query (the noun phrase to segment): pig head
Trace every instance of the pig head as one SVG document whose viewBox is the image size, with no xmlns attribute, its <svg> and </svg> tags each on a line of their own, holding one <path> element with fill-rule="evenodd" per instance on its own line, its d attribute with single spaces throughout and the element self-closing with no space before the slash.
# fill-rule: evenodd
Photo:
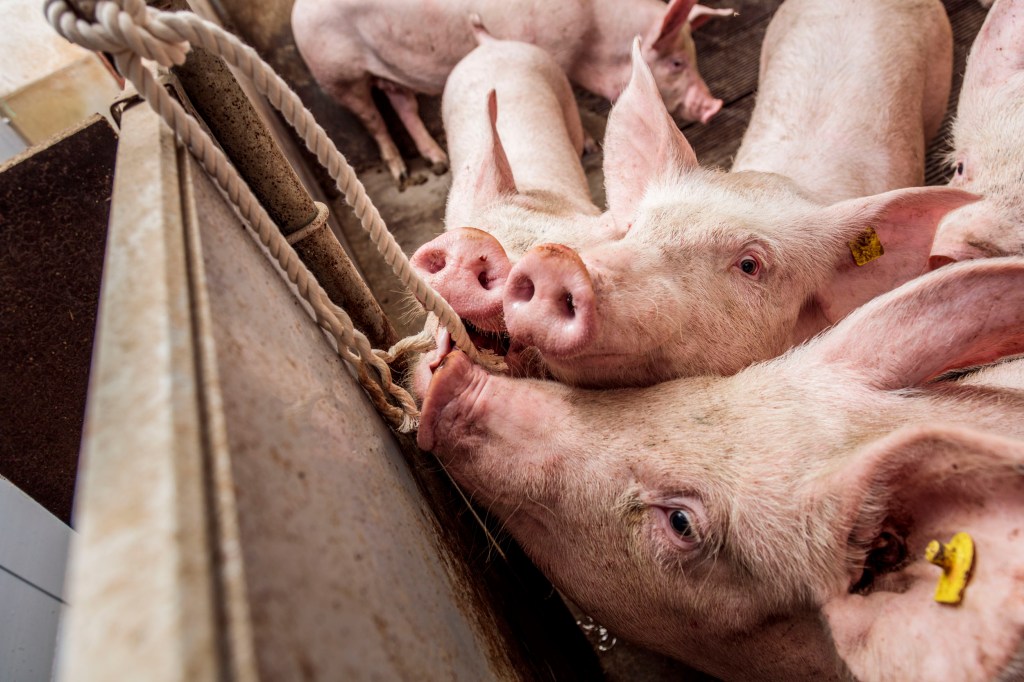
<svg viewBox="0 0 1024 682">
<path fill-rule="evenodd" d="M 593 203 L 580 159 L 584 136 L 576 103 L 569 81 L 551 55 L 534 45 L 492 38 L 479 23 L 475 28 L 479 46 L 457 64 L 447 81 L 442 101 L 442 114 L 448 137 L 453 179 L 446 206 L 446 232 L 418 249 L 411 264 L 442 295 L 475 331 L 492 336 L 504 331 L 502 304 L 503 285 L 512 264 L 531 246 L 554 239 L 581 247 L 590 240 L 603 239 L 610 223 Z"/>
<path fill-rule="evenodd" d="M 713 97 L 697 68 L 696 48 L 692 36 L 692 32 L 714 17 L 731 16 L 734 12 L 730 9 L 714 9 L 698 4 L 693 0 L 672 0 L 661 19 L 647 36 L 644 42 L 643 58 L 650 67 L 659 87 L 661 95 L 673 117 L 683 123 L 693 121 L 708 123 L 720 110 L 723 104 L 722 100 Z"/>
<path fill-rule="evenodd" d="M 500 520 L 561 591 L 613 632 L 725 679 L 929 679 L 932 670 L 948 670 L 950 679 L 990 679 L 1019 664 L 1024 624 L 1024 514 L 1023 391 L 932 381 L 951 369 L 972 366 L 1024 351 L 1024 259 L 991 259 L 942 268 L 875 299 L 814 340 L 772 361 L 754 365 L 731 377 L 691 377 L 640 389 L 589 391 L 551 382 L 489 375 L 459 352 L 441 350 L 424 400 L 418 443 L 438 454 L 457 481 Z M 962 530 L 975 535 L 977 568 L 960 607 L 936 604 L 929 598 L 940 571 L 923 560 L 924 545 Z"/>
<path fill-rule="evenodd" d="M 785 176 L 751 171 L 727 173 L 699 168 L 694 152 L 667 112 L 638 45 L 634 42 L 632 79 L 611 113 L 606 131 L 604 169 L 609 213 L 622 238 L 573 252 L 562 245 L 540 245 L 527 252 L 509 272 L 504 290 L 503 311 L 512 346 L 509 362 L 526 373 L 545 372 L 564 382 L 589 387 L 644 385 L 671 378 L 706 373 L 731 374 L 755 361 L 771 358 L 824 329 L 860 304 L 926 271 L 935 225 L 944 214 L 977 198 L 969 193 L 951 188 L 908 188 L 822 207 Z"/>
<path fill-rule="evenodd" d="M 999 0 L 991 9 L 971 49 L 953 131 L 953 160 L 955 171 L 949 186 L 962 188 L 983 196 L 983 200 L 949 214 L 940 224 L 932 251 L 932 267 L 963 259 L 1024 253 L 1024 0 Z"/>
</svg>

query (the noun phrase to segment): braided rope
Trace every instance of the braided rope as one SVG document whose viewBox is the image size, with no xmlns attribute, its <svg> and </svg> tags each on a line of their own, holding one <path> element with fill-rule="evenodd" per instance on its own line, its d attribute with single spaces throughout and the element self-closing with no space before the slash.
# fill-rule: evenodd
<svg viewBox="0 0 1024 682">
<path fill-rule="evenodd" d="M 480 355 L 451 306 L 411 269 L 410 263 L 386 227 L 351 166 L 295 94 L 254 51 L 221 28 L 189 12 L 161 12 L 145 6 L 144 0 L 103 0 L 97 4 L 95 24 L 79 19 L 64 0 L 46 0 L 45 13 L 52 26 L 65 38 L 84 47 L 113 54 L 118 68 L 184 143 L 235 206 L 313 310 L 317 323 L 336 340 L 338 354 L 355 368 L 359 379 L 377 408 L 401 433 L 416 429 L 419 414 L 412 395 L 393 382 L 388 362 L 404 352 L 429 349 L 431 343 L 424 333 L 402 340 L 387 352 L 373 350 L 365 336 L 354 327 L 348 315 L 330 300 L 228 160 L 197 122 L 165 90 L 142 64 L 143 57 L 165 66 L 182 65 L 192 42 L 221 56 L 244 73 L 293 126 L 333 179 L 388 265 L 422 305 L 446 326 L 457 346 L 474 360 L 497 368 L 501 361 Z M 375 378 L 371 378 L 367 367 L 373 367 Z M 389 394 L 398 406 L 388 401 Z"/>
</svg>

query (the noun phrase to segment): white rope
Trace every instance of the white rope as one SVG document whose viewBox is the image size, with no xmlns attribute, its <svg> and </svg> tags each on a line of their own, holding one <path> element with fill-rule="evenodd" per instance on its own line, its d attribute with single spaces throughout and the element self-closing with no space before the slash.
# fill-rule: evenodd
<svg viewBox="0 0 1024 682">
<path fill-rule="evenodd" d="M 346 312 L 332 303 L 231 164 L 196 121 L 160 85 L 140 61 L 145 57 L 166 67 L 182 64 L 192 44 L 200 45 L 241 70 L 293 126 L 333 179 L 388 265 L 421 304 L 447 328 L 456 345 L 475 361 L 494 368 L 501 366 L 500 358 L 481 355 L 473 344 L 459 318 L 449 304 L 412 270 L 410 263 L 386 227 L 351 166 L 295 94 L 257 54 L 231 34 L 190 12 L 163 12 L 147 7 L 143 0 L 103 0 L 97 4 L 95 24 L 78 18 L 64 0 L 46 0 L 45 13 L 50 23 L 65 38 L 84 47 L 113 54 L 118 69 L 174 131 L 231 200 L 313 310 L 318 324 L 336 338 L 338 354 L 355 368 L 360 381 L 380 411 L 399 431 L 408 432 L 417 428 L 419 412 L 411 395 L 393 381 L 387 362 L 404 352 L 429 349 L 431 341 L 422 333 L 399 342 L 388 353 L 373 350 L 365 336 L 354 328 Z M 368 367 L 375 370 L 372 379 Z"/>
</svg>

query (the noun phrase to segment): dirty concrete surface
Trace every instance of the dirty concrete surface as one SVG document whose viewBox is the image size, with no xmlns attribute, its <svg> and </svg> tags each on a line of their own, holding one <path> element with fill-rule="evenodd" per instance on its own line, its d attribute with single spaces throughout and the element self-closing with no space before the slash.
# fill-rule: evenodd
<svg viewBox="0 0 1024 682">
<path fill-rule="evenodd" d="M 105 119 L 98 115 L 0 166 L 0 289 L 4 294 L 0 307 L 0 476 L 4 476 L 66 524 L 71 524 L 73 502 L 104 255 L 117 137 Z"/>
</svg>

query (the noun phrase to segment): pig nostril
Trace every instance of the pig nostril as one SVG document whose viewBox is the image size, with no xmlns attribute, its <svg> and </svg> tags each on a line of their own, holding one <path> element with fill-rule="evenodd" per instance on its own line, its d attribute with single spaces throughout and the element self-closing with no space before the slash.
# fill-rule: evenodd
<svg viewBox="0 0 1024 682">
<path fill-rule="evenodd" d="M 490 290 L 490 280 L 486 271 L 481 271 L 478 277 L 478 280 L 481 286 L 485 290 Z"/>
<path fill-rule="evenodd" d="M 575 309 L 572 292 L 567 292 L 564 299 L 565 309 L 569 317 L 575 317 Z"/>
<path fill-rule="evenodd" d="M 515 282 L 509 287 L 508 292 L 511 299 L 516 302 L 528 302 L 533 299 L 535 292 L 535 287 L 533 281 L 528 277 L 518 277 Z"/>
</svg>

